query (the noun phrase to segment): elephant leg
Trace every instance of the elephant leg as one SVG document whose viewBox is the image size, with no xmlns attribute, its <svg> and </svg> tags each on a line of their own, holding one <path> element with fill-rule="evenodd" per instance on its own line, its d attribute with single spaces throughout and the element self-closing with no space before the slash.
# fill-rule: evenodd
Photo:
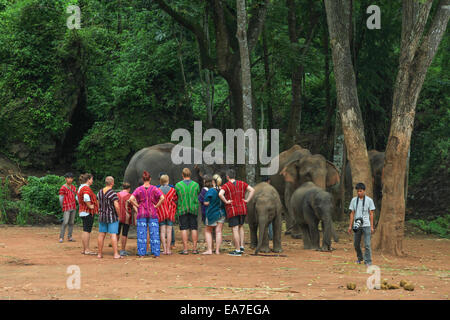
<svg viewBox="0 0 450 320">
<path fill-rule="evenodd" d="M 312 248 L 312 244 L 310 235 L 310 231 L 308 226 L 307 224 L 303 224 L 300 226 L 302 231 L 302 236 L 304 245 L 304 249 L 310 249 Z"/>
<path fill-rule="evenodd" d="M 332 222 L 330 218 L 328 218 L 324 220 L 326 221 L 322 221 L 323 229 L 323 237 L 321 250 L 324 251 L 330 251 L 332 250 L 331 245 L 331 238 L 333 231 L 333 227 Z"/>
<path fill-rule="evenodd" d="M 257 236 L 257 224 L 253 223 L 251 223 L 250 225 L 249 223 L 250 235 L 251 241 L 250 248 L 255 249 L 257 246 L 258 239 Z"/>
<path fill-rule="evenodd" d="M 318 223 L 311 223 L 313 224 L 309 224 L 308 227 L 311 239 L 311 248 L 314 249 L 318 250 L 320 247 L 320 236 L 318 228 Z"/>
<path fill-rule="evenodd" d="M 282 221 L 281 214 L 278 214 L 273 221 L 273 251 L 278 253 L 281 252 L 282 252 L 281 239 L 282 225 Z"/>
<path fill-rule="evenodd" d="M 293 191 L 291 186 L 290 186 L 288 182 L 285 187 L 285 191 L 284 196 L 286 212 L 285 218 L 286 222 L 286 230 L 285 235 L 294 234 L 295 234 L 294 230 L 295 224 L 294 213 L 292 209 L 290 204 L 291 198 Z M 301 232 L 297 232 L 298 235 Z"/>
<path fill-rule="evenodd" d="M 258 225 L 259 232 L 258 243 L 257 247 L 255 251 L 255 254 L 258 254 L 260 252 L 266 253 L 270 251 L 269 248 L 264 246 L 264 238 L 267 237 L 268 237 L 268 225 L 267 221 L 260 221 Z"/>
</svg>

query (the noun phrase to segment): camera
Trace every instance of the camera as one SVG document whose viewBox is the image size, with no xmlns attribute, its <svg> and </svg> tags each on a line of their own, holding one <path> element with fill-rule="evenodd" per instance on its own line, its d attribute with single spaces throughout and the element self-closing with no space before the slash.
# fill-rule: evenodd
<svg viewBox="0 0 450 320">
<path fill-rule="evenodd" d="M 363 219 L 362 218 L 358 218 L 356 219 L 355 220 L 353 226 L 353 230 L 355 233 L 362 227 L 363 223 Z"/>
</svg>

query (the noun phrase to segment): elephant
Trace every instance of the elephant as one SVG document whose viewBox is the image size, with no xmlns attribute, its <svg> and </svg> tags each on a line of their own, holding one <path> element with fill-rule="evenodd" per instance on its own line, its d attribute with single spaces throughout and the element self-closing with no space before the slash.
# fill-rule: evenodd
<svg viewBox="0 0 450 320">
<path fill-rule="evenodd" d="M 186 167 L 191 170 L 191 179 L 197 182 L 202 186 L 204 182 L 202 178 L 204 174 L 208 174 L 212 175 L 216 173 L 221 174 L 225 183 L 226 170 L 232 166 L 226 165 L 221 165 L 215 164 L 211 165 L 199 164 L 193 164 L 193 152 L 202 157 L 201 151 L 193 148 L 187 148 L 193 151 L 191 154 L 191 164 L 174 164 L 171 157 L 172 149 L 176 146 L 171 143 L 165 143 L 151 146 L 140 150 L 132 157 L 125 171 L 124 177 L 124 181 L 131 183 L 131 188 L 134 189 L 140 185 L 143 171 L 146 170 L 151 174 L 152 178 L 151 182 L 154 186 L 159 184 L 159 174 L 163 172 L 167 173 L 170 179 L 170 183 L 174 184 L 182 179 L 182 169 Z"/>
<path fill-rule="evenodd" d="M 333 209 L 333 202 L 332 195 L 312 182 L 306 182 L 296 189 L 292 195 L 290 201 L 290 205 L 292 209 L 294 217 L 295 225 L 301 229 L 303 236 L 304 249 L 312 249 L 324 251 L 332 251 L 331 242 L 332 235 L 336 243 L 338 241 L 331 217 Z M 323 237 L 322 246 L 320 246 L 320 237 L 318 225 L 322 220 L 323 232 Z"/>
<path fill-rule="evenodd" d="M 282 218 L 283 207 L 277 190 L 273 186 L 266 182 L 261 182 L 254 187 L 255 191 L 254 195 L 247 205 L 248 212 L 247 217 L 250 230 L 251 242 L 251 248 L 255 248 L 255 254 L 262 252 L 269 252 L 268 226 L 271 222 L 273 225 L 273 252 L 282 252 L 281 240 Z M 259 228 L 259 238 L 257 234 Z"/>
<path fill-rule="evenodd" d="M 285 195 L 286 183 L 284 179 L 280 174 L 285 165 L 291 161 L 298 160 L 307 155 L 311 155 L 310 151 L 298 145 L 294 145 L 289 149 L 282 152 L 276 157 L 271 162 L 278 161 L 278 170 L 276 174 L 270 176 L 271 185 L 276 189 L 280 197 L 283 206 L 285 210 L 283 211 L 286 213 L 288 212 L 285 199 Z M 290 234 L 290 229 L 292 226 L 291 216 L 287 213 L 285 217 L 287 228 L 286 234 Z"/>
<path fill-rule="evenodd" d="M 375 150 L 369 150 L 368 155 L 371 167 L 373 187 L 373 199 L 376 208 L 375 212 L 375 216 L 378 217 L 381 208 L 382 190 L 383 187 L 382 182 L 382 176 L 384 164 L 385 154 L 386 153 Z M 348 161 L 345 167 L 345 195 L 352 197 L 353 191 L 352 175 L 351 170 L 350 164 Z M 406 179 L 405 181 L 405 187 L 406 185 Z"/>
<path fill-rule="evenodd" d="M 280 176 L 283 176 L 286 183 L 284 194 L 285 204 L 289 216 L 293 219 L 292 209 L 290 207 L 290 199 L 294 191 L 301 185 L 306 182 L 312 182 L 317 186 L 325 190 L 329 189 L 339 183 L 340 177 L 339 171 L 331 162 L 326 160 L 322 155 L 318 154 L 313 155 L 309 154 L 304 156 L 297 160 L 293 160 L 286 164 L 284 168 L 280 171 Z M 293 238 L 300 238 L 300 231 L 292 225 L 293 230 L 292 235 Z M 335 208 L 334 203 L 332 208 Z M 333 196 L 333 203 L 335 200 Z"/>
</svg>

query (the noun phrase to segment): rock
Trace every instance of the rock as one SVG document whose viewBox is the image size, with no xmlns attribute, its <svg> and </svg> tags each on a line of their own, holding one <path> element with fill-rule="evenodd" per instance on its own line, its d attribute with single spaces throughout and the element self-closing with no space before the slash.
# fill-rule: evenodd
<svg viewBox="0 0 450 320">
<path fill-rule="evenodd" d="M 356 284 L 354 283 L 347 283 L 347 289 L 350 290 L 355 290 L 356 286 Z"/>
<path fill-rule="evenodd" d="M 382 290 L 388 290 L 389 289 L 387 284 L 383 283 L 382 283 L 380 287 Z"/>
<path fill-rule="evenodd" d="M 413 284 L 409 283 L 406 283 L 403 287 L 405 290 L 410 291 L 414 291 L 414 287 L 415 288 Z"/>
<path fill-rule="evenodd" d="M 382 282 L 382 284 L 387 285 L 388 285 L 388 279 L 383 279 Z"/>
<path fill-rule="evenodd" d="M 400 282 L 400 286 L 403 287 L 405 287 L 403 286 L 409 282 L 406 280 L 401 280 Z"/>
</svg>

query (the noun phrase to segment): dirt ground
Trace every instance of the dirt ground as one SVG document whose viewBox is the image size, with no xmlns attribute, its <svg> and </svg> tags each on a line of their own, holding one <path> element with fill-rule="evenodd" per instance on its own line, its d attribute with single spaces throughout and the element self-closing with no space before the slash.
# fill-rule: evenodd
<svg viewBox="0 0 450 320">
<path fill-rule="evenodd" d="M 370 290 L 365 287 L 369 276 L 364 265 L 357 265 L 350 235 L 340 232 L 340 242 L 332 245 L 337 249 L 331 253 L 302 250 L 302 241 L 283 235 L 283 256 L 252 256 L 248 244 L 244 255 L 240 257 L 228 256 L 227 252 L 231 250 L 231 231 L 226 225 L 224 232 L 223 254 L 209 256 L 189 254 L 185 256 L 176 253 L 182 248 L 178 227 L 176 234 L 176 247 L 172 256 L 162 256 L 156 259 L 149 257 L 140 259 L 133 255 L 120 260 L 113 260 L 111 248 L 107 239 L 103 259 L 98 259 L 94 256 L 81 255 L 81 228 L 77 226 L 74 231 L 75 242 L 58 243 L 59 226 L 30 227 L 0 226 L 0 299 L 196 299 L 280 299 L 284 300 L 299 299 L 438 299 L 448 300 L 450 291 L 450 240 L 426 235 L 406 235 L 404 242 L 405 257 L 384 256 L 376 251 L 373 255 L 373 263 L 381 268 L 381 278 L 397 284 L 404 278 L 415 284 L 415 291 L 395 290 Z M 69 290 L 66 285 L 69 275 L 66 268 L 71 265 L 79 266 L 81 273 L 81 288 Z M 128 248 L 132 253 L 136 254 L 136 240 L 130 238 Z M 96 249 L 97 233 L 95 229 L 91 236 L 91 249 Z M 356 283 L 356 290 L 348 290 L 345 285 L 350 282 Z M 204 243 L 199 243 L 199 248 L 204 249 Z M 250 239 L 247 228 L 246 240 Z"/>
</svg>

